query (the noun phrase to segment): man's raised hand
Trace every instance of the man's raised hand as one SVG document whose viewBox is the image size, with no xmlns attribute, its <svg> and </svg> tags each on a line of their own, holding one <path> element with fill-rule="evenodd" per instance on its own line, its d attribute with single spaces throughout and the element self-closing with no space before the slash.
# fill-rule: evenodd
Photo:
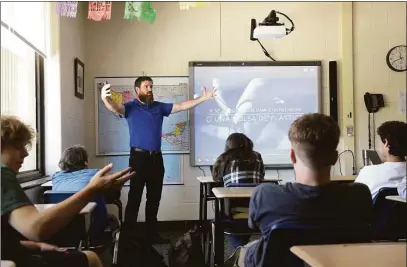
<svg viewBox="0 0 407 267">
<path fill-rule="evenodd" d="M 111 91 L 110 89 L 111 85 L 106 82 L 104 86 L 102 87 L 101 92 L 101 96 L 102 100 L 106 99 L 106 98 L 111 96 Z"/>
<path fill-rule="evenodd" d="M 213 88 L 213 90 L 211 91 L 209 91 L 205 88 L 207 87 L 203 87 L 202 89 L 203 93 L 202 95 L 204 98 L 206 100 L 215 98 L 217 94 L 217 88 Z"/>
</svg>

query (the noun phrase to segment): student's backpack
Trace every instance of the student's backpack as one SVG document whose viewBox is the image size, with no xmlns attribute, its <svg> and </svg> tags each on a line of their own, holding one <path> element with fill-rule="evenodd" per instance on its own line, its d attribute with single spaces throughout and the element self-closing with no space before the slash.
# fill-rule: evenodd
<svg viewBox="0 0 407 267">
<path fill-rule="evenodd" d="M 198 227 L 194 227 L 196 228 L 190 230 L 177 240 L 175 244 L 170 246 L 168 253 L 168 259 L 169 267 L 205 267 L 204 256 L 201 247 L 201 233 Z"/>
</svg>

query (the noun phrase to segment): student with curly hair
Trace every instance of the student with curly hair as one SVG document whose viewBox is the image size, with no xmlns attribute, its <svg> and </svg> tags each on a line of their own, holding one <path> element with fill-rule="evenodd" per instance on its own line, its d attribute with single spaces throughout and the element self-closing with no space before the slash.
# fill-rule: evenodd
<svg viewBox="0 0 407 267">
<path fill-rule="evenodd" d="M 378 165 L 374 165 L 366 166 L 360 170 L 360 172 L 355 182 L 364 183 L 369 187 L 373 199 L 375 198 L 381 188 L 386 187 L 396 188 L 406 175 L 407 138 L 407 125 L 405 122 L 397 121 L 386 121 L 376 130 L 381 140 L 379 150 L 379 155 L 383 163 Z"/>
<path fill-rule="evenodd" d="M 51 208 L 39 212 L 29 199 L 17 181 L 17 174 L 28 154 L 27 150 L 30 146 L 34 137 L 34 130 L 15 117 L 1 115 L 1 122 L 1 233 L 1 260 L 9 260 L 15 262 L 18 267 L 46 267 L 57 266 L 61 267 L 82 266 L 98 267 L 103 265 L 95 253 L 90 251 L 76 252 L 69 252 L 52 245 L 40 242 L 49 238 L 65 226 L 93 199 L 95 195 L 109 188 L 119 188 L 135 174 L 130 172 L 130 168 L 108 176 L 108 172 L 113 168 L 111 163 L 94 175 L 91 181 L 85 188 L 66 200 L 57 204 Z"/>
</svg>

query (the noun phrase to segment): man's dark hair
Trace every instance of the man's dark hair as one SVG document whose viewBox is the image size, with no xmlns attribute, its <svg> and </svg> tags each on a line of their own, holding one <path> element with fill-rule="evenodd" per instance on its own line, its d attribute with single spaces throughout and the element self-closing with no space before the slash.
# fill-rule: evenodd
<svg viewBox="0 0 407 267">
<path fill-rule="evenodd" d="M 138 77 L 135 81 L 134 84 L 134 88 L 138 87 L 139 89 L 140 87 L 142 83 L 142 82 L 147 81 L 153 82 L 152 78 L 147 76 L 140 76 L 142 77 Z"/>
<path fill-rule="evenodd" d="M 386 121 L 377 129 L 377 133 L 380 137 L 382 142 L 385 143 L 387 139 L 389 150 L 389 154 L 399 157 L 403 158 L 407 156 L 407 123 L 400 121 Z"/>
<path fill-rule="evenodd" d="M 84 169 L 87 167 L 88 155 L 86 150 L 83 146 L 77 145 L 75 145 L 65 150 L 59 162 L 59 166 L 61 170 L 66 171 L 75 171 Z"/>
<path fill-rule="evenodd" d="M 316 169 L 329 166 L 335 164 L 337 154 L 336 150 L 340 139 L 340 130 L 337 122 L 336 122 L 329 116 L 323 114 L 315 113 L 313 114 L 307 114 L 300 117 L 291 124 L 289 131 L 289 138 L 296 154 L 302 161 L 306 165 L 311 168 Z"/>
</svg>

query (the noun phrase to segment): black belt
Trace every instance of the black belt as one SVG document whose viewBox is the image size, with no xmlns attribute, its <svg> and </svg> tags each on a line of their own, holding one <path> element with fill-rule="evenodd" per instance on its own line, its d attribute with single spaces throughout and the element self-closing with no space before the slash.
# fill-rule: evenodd
<svg viewBox="0 0 407 267">
<path fill-rule="evenodd" d="M 142 149 L 143 148 L 132 147 L 131 150 L 131 152 L 139 152 L 148 153 L 150 155 L 157 155 L 161 154 L 161 151 L 153 151 Z"/>
</svg>

